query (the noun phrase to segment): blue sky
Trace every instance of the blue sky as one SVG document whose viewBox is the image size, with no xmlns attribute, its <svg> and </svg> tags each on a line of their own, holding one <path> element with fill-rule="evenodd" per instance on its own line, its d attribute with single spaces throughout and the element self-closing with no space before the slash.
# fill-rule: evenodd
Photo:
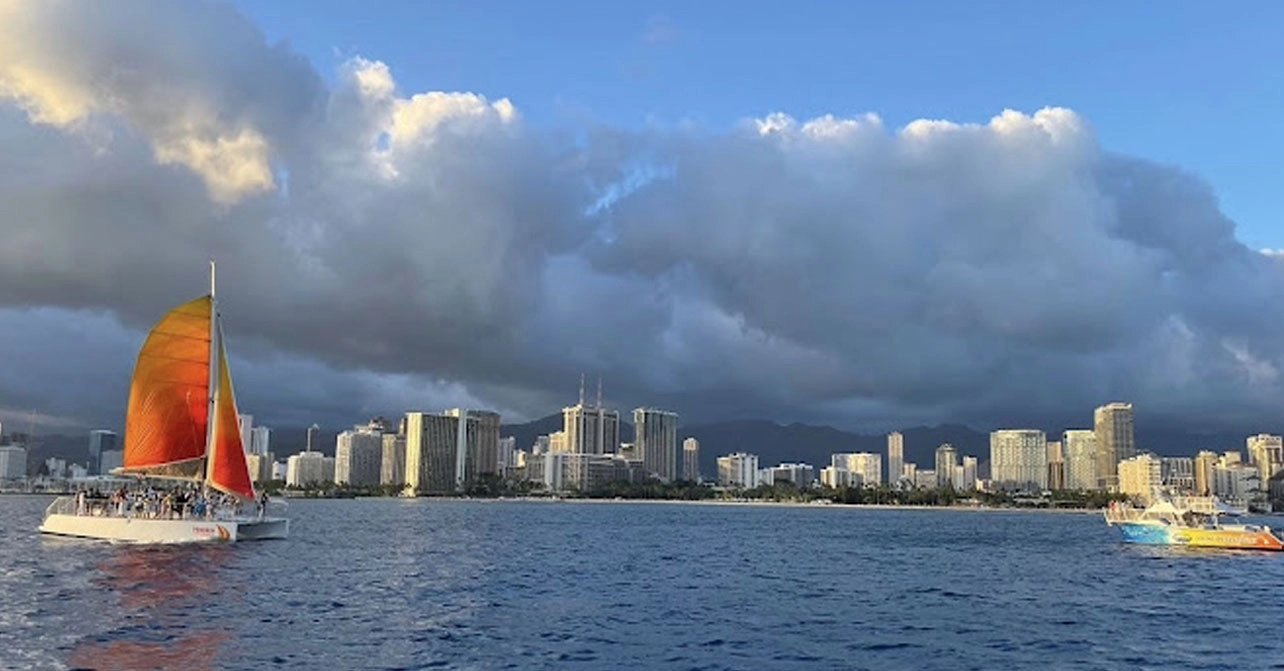
<svg viewBox="0 0 1284 671">
<path fill-rule="evenodd" d="M 904 2 L 900 3 L 622 2 L 352 2 L 285 0 L 267 3 L 240 1 L 237 6 L 260 26 L 271 41 L 285 40 L 328 77 L 345 58 L 360 55 L 388 63 L 404 91 L 457 90 L 511 98 L 529 121 L 550 125 L 588 120 L 620 126 L 690 123 L 720 129 L 744 118 L 782 110 L 798 118 L 876 112 L 892 127 L 920 117 L 982 122 L 1007 107 L 1030 112 L 1049 105 L 1069 106 L 1089 118 L 1105 148 L 1180 166 L 1211 181 L 1247 245 L 1284 248 L 1279 189 L 1284 128 L 1279 122 L 1284 100 L 1283 3 L 1239 3 L 1234 13 L 1207 3 L 1167 2 L 1161 12 L 1150 2 Z"/>
</svg>

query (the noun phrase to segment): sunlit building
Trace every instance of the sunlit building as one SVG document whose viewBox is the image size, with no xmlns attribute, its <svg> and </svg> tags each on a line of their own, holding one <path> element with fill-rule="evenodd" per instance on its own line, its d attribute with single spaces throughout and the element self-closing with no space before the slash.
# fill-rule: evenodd
<svg viewBox="0 0 1284 671">
<path fill-rule="evenodd" d="M 718 482 L 719 486 L 749 489 L 757 488 L 760 481 L 759 475 L 758 456 L 741 452 L 739 452 L 717 458 L 718 471 Z"/>
<path fill-rule="evenodd" d="M 1095 432 L 1090 430 L 1068 430 L 1063 432 L 1061 444 L 1064 462 L 1065 488 L 1073 490 L 1093 490 L 1098 488 L 1098 480 L 1096 466 L 1097 441 Z"/>
<path fill-rule="evenodd" d="M 371 486 L 379 484 L 381 476 L 381 467 L 383 447 L 383 427 L 371 424 L 355 426 L 352 430 L 346 430 L 337 435 L 336 444 L 334 482 L 339 485 L 362 486 Z"/>
<path fill-rule="evenodd" d="M 882 462 L 881 455 L 868 452 L 859 452 L 857 453 L 836 453 L 831 455 L 831 467 L 849 472 L 851 486 L 876 487 L 882 483 Z"/>
<path fill-rule="evenodd" d="M 1129 403 L 1114 402 L 1094 409 L 1094 430 L 1097 440 L 1097 454 L 1096 463 L 1098 486 L 1104 489 L 1115 489 L 1118 484 L 1117 466 L 1120 461 L 1131 458 L 1136 455 L 1133 406 Z"/>
<path fill-rule="evenodd" d="M 888 467 L 888 483 L 895 485 L 903 476 L 904 454 L 904 442 L 903 435 L 897 431 L 893 431 L 887 435 Z"/>
<path fill-rule="evenodd" d="M 1152 454 L 1144 453 L 1122 461 L 1118 465 L 1119 492 L 1148 504 L 1162 484 L 1162 467 L 1160 458 Z"/>
<path fill-rule="evenodd" d="M 683 470 L 682 479 L 689 482 L 701 482 L 699 458 L 700 450 L 700 443 L 695 437 L 688 437 L 683 442 Z"/>
<path fill-rule="evenodd" d="M 961 483 L 955 482 L 955 468 L 958 462 L 957 450 L 950 444 L 946 443 L 939 446 L 935 452 L 935 463 L 936 487 L 947 487 L 958 488 Z"/>
<path fill-rule="evenodd" d="M 1047 488 L 1047 458 L 1046 437 L 1044 432 L 1036 430 L 999 430 L 991 433 L 990 450 L 991 476 L 992 486 L 997 489 L 1022 490 L 1042 490 Z"/>
</svg>

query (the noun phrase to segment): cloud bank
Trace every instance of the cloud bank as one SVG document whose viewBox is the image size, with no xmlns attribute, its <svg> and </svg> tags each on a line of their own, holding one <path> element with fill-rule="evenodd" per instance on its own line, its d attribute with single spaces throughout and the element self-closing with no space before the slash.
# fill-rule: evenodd
<svg viewBox="0 0 1284 671">
<path fill-rule="evenodd" d="M 164 309 L 203 290 L 205 259 L 219 259 L 222 301 L 246 410 L 270 421 L 334 420 L 456 403 L 490 405 L 516 417 L 537 416 L 571 400 L 580 372 L 605 376 L 609 400 L 626 407 L 644 403 L 672 406 L 692 420 L 752 416 L 880 428 L 922 422 L 961 421 L 984 427 L 1052 422 L 1086 425 L 1094 404 L 1129 399 L 1152 417 L 1216 428 L 1272 426 L 1284 350 L 1273 329 L 1284 300 L 1284 256 L 1243 246 L 1207 184 L 1180 169 L 1110 152 L 1099 145 L 1087 120 L 1070 110 L 1003 111 L 984 124 L 924 119 L 893 129 L 871 114 L 798 120 L 780 113 L 727 129 L 543 128 L 524 122 L 518 103 L 464 92 L 406 92 L 375 54 L 347 61 L 330 84 L 288 46 L 268 44 L 258 29 L 227 6 L 142 1 L 107 4 L 0 0 L 0 327 L 6 363 L 0 377 L 0 409 L 30 407 L 100 423 L 117 418 L 140 334 Z"/>
</svg>

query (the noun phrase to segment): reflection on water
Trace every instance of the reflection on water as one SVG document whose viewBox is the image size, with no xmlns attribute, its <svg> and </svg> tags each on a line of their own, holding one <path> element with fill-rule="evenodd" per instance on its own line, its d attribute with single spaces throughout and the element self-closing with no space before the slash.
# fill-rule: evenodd
<svg viewBox="0 0 1284 671">
<path fill-rule="evenodd" d="M 34 532 L 47 498 L 0 496 L 0 670 L 59 669 L 297 670 L 386 668 L 538 669 L 942 669 L 1263 669 L 1284 659 L 1276 594 L 1284 593 L 1284 555 L 1123 545 L 1098 516 L 1018 512 L 878 511 L 831 507 L 365 500 L 300 502 L 291 509 L 293 531 L 287 541 L 211 547 L 135 547 L 42 539 Z"/>
<path fill-rule="evenodd" d="M 225 631 L 203 631 L 152 642 L 124 640 L 109 641 L 80 646 L 73 650 L 67 662 L 74 669 L 102 671 L 135 671 L 147 669 L 184 669 L 190 671 L 203 671 L 221 668 L 218 664 L 217 655 L 219 650 L 231 636 Z"/>
<path fill-rule="evenodd" d="M 93 587 L 115 597 L 115 607 L 98 617 L 106 617 L 109 628 L 105 634 L 86 637 L 72 648 L 66 662 L 74 668 L 99 670 L 180 669 L 199 671 L 218 668 L 218 656 L 231 634 L 207 613 L 213 605 L 225 606 L 242 585 L 237 572 L 220 570 L 235 559 L 233 548 L 222 546 L 142 546 L 119 545 L 109 547 L 96 566 L 90 582 Z"/>
</svg>

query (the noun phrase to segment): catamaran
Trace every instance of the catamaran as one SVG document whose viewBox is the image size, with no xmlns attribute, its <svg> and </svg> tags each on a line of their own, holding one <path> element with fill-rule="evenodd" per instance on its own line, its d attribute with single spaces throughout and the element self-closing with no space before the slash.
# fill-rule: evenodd
<svg viewBox="0 0 1284 671">
<path fill-rule="evenodd" d="M 110 504 L 92 505 L 83 495 L 58 497 L 47 509 L 39 530 L 47 534 L 143 543 L 174 543 L 284 538 L 288 533 L 288 519 L 268 515 L 268 500 L 261 500 L 255 513 L 241 512 L 257 501 L 245 457 L 215 291 L 216 268 L 211 261 L 209 294 L 173 308 L 151 329 L 139 353 L 133 375 L 126 418 L 123 465 L 111 473 L 169 482 L 174 492 L 154 491 L 147 497 L 120 496 Z"/>
<path fill-rule="evenodd" d="M 1120 528 L 1125 542 L 1158 545 L 1176 545 L 1211 548 L 1275 551 L 1284 551 L 1284 542 L 1269 526 L 1248 524 L 1226 524 L 1220 519 L 1224 516 L 1234 517 L 1244 512 L 1230 507 L 1212 497 L 1170 497 L 1157 495 L 1152 503 L 1143 509 L 1113 502 L 1104 512 L 1106 524 Z"/>
</svg>

